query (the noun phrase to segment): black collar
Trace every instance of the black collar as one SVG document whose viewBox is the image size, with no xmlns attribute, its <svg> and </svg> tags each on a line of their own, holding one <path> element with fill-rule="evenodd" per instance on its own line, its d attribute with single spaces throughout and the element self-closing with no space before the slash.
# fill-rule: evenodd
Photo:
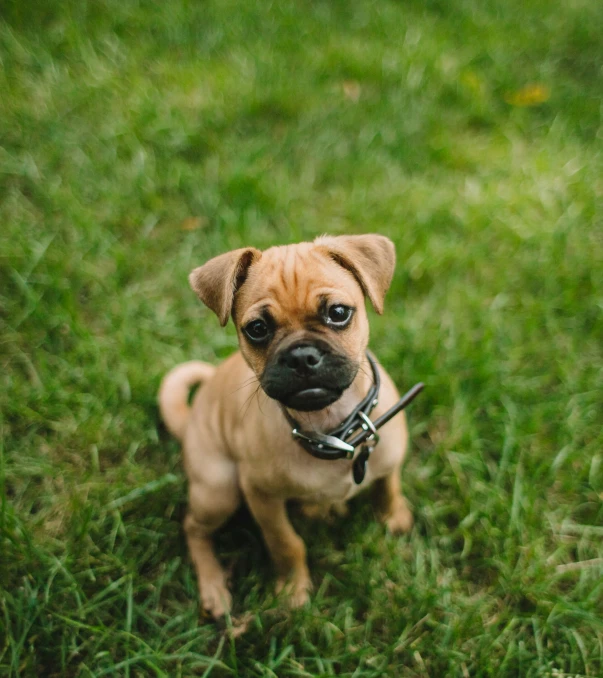
<svg viewBox="0 0 603 678">
<path fill-rule="evenodd" d="M 343 422 L 327 434 L 303 431 L 298 423 L 289 413 L 283 405 L 282 409 L 285 417 L 292 428 L 292 436 L 308 453 L 317 458 L 325 460 L 354 459 L 356 446 L 364 443 L 352 466 L 354 480 L 358 485 L 363 481 L 369 456 L 379 441 L 378 429 L 409 404 L 424 387 L 422 383 L 417 384 L 386 413 L 373 422 L 369 415 L 378 403 L 380 384 L 380 377 L 377 363 L 367 351 L 367 357 L 373 373 L 373 382 L 366 396 L 354 409 Z M 352 437 L 357 430 L 361 430 L 356 436 Z"/>
</svg>

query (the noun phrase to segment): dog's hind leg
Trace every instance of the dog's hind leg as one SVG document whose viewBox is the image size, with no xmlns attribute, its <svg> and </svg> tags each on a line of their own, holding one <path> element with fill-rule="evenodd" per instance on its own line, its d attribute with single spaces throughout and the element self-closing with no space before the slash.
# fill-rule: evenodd
<svg viewBox="0 0 603 678">
<path fill-rule="evenodd" d="M 207 474 L 202 476 L 189 468 L 189 508 L 184 524 L 189 550 L 196 570 L 202 607 L 215 618 L 219 618 L 231 610 L 231 596 L 228 590 L 226 575 L 215 554 L 212 535 L 236 510 L 242 500 L 240 493 L 235 465 L 225 459 L 221 459 L 217 470 L 215 460 L 208 465 Z"/>
</svg>

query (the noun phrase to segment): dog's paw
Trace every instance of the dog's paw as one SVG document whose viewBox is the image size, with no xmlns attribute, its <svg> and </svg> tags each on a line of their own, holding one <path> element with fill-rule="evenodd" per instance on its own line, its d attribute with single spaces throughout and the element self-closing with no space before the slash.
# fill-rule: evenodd
<svg viewBox="0 0 603 678">
<path fill-rule="evenodd" d="M 324 520 L 328 518 L 329 514 L 329 505 L 327 504 L 305 502 L 300 505 L 299 509 L 303 516 L 311 520 L 319 519 L 320 520 Z"/>
<path fill-rule="evenodd" d="M 349 511 L 349 508 L 346 502 L 342 501 L 343 502 L 325 503 L 311 503 L 305 502 L 300 505 L 301 512 L 306 518 L 314 520 L 315 519 L 324 521 L 328 523 L 333 523 L 336 517 L 343 517 L 347 515 Z"/>
<path fill-rule="evenodd" d="M 399 498 L 401 499 L 385 517 L 384 521 L 388 529 L 392 534 L 396 535 L 408 533 L 412 528 L 414 522 L 412 513 L 403 498 Z"/>
<path fill-rule="evenodd" d="M 349 514 L 349 505 L 344 500 L 339 502 L 334 502 L 330 507 L 332 514 L 340 518 L 345 517 Z"/>
<path fill-rule="evenodd" d="M 231 610 L 232 604 L 232 597 L 223 578 L 218 578 L 211 580 L 204 580 L 201 586 L 200 595 L 202 607 L 205 613 L 217 620 L 224 617 Z"/>
<path fill-rule="evenodd" d="M 304 606 L 309 600 L 312 587 L 311 581 L 308 575 L 304 573 L 299 575 L 294 575 L 288 578 L 281 577 L 277 580 L 276 587 L 277 596 L 282 593 L 286 598 L 288 606 L 294 609 Z"/>
</svg>

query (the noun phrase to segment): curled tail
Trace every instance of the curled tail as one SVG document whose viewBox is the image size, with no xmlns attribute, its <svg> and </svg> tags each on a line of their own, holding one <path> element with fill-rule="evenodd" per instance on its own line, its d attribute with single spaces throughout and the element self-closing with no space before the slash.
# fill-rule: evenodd
<svg viewBox="0 0 603 678">
<path fill-rule="evenodd" d="M 192 361 L 178 365 L 165 375 L 161 383 L 158 394 L 158 401 L 161 415 L 169 431 L 178 439 L 182 441 L 190 412 L 188 401 L 190 389 L 197 384 L 205 382 L 212 377 L 215 371 L 215 366 L 199 361 Z"/>
</svg>

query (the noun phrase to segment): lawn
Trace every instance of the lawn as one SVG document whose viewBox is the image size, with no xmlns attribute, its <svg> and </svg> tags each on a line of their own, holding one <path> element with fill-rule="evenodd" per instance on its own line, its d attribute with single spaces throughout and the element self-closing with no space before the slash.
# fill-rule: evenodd
<svg viewBox="0 0 603 678">
<path fill-rule="evenodd" d="M 0 21 L 0 676 L 234 676 L 450 677 L 487 676 L 603 676 L 603 3 L 592 0 L 320 0 L 271 2 L 111 0 L 5 0 Z M 416 526 L 407 538 L 388 537 L 368 502 L 355 500 L 350 517 L 328 526 L 293 518 L 307 544 L 315 589 L 310 606 L 290 614 L 273 595 L 274 576 L 258 530 L 244 510 L 218 535 L 219 551 L 233 576 L 235 626 L 247 612 L 248 630 L 239 636 L 200 618 L 196 584 L 181 528 L 187 494 L 178 445 L 160 425 L 155 395 L 162 375 L 178 362 L 194 358 L 217 362 L 237 348 L 233 327 L 223 330 L 187 286 L 187 273 L 215 254 L 248 244 L 258 248 L 331 234 L 373 232 L 389 235 L 397 245 L 398 267 L 382 318 L 371 313 L 372 347 L 403 391 L 421 379 L 427 388 L 409 409 L 412 445 L 404 471 L 405 490 L 414 507 Z"/>
</svg>

